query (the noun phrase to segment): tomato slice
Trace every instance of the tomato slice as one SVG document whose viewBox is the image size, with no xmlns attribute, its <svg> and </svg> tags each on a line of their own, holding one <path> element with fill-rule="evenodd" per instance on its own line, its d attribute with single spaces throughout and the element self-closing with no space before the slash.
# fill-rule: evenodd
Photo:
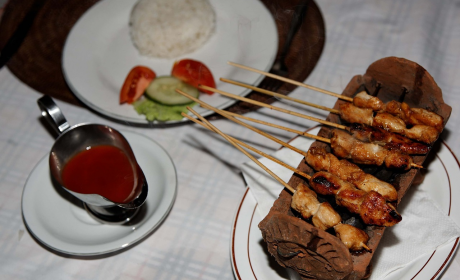
<svg viewBox="0 0 460 280">
<path fill-rule="evenodd" d="M 132 68 L 125 80 L 120 92 L 120 98 L 119 100 L 120 104 L 125 103 L 131 104 L 142 96 L 145 90 L 153 80 L 156 76 L 155 72 L 149 68 L 144 66 L 137 66 Z"/>
<path fill-rule="evenodd" d="M 189 59 L 183 59 L 175 62 L 172 70 L 171 75 L 197 88 L 200 85 L 204 85 L 215 88 L 216 86 L 213 75 L 209 69 L 206 65 L 198 61 Z M 209 94 L 213 94 L 214 92 L 206 90 L 198 89 L 202 92 Z"/>
</svg>

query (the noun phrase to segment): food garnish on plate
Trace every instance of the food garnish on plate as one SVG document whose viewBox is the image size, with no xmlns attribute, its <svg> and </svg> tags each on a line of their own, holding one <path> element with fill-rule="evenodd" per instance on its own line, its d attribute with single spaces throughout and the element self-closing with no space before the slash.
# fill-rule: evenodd
<svg viewBox="0 0 460 280">
<path fill-rule="evenodd" d="M 120 91 L 120 104 L 126 103 L 133 104 L 134 108 L 139 114 L 144 115 L 148 121 L 160 120 L 158 121 L 179 120 L 183 119 L 181 112 L 187 112 L 187 106 L 194 106 L 193 101 L 174 91 L 177 89 L 184 91 L 194 97 L 199 98 L 200 92 L 212 94 L 211 92 L 199 89 L 198 85 L 205 85 L 215 87 L 215 83 L 213 75 L 207 66 L 201 62 L 190 59 L 183 59 L 174 63 L 170 76 L 161 76 L 157 77 L 155 72 L 151 69 L 145 66 L 136 66 L 129 72 Z"/>
</svg>

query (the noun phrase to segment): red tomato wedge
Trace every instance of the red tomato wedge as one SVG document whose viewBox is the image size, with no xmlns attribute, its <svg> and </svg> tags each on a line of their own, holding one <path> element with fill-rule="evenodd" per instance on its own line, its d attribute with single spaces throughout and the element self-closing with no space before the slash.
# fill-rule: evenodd
<svg viewBox="0 0 460 280">
<path fill-rule="evenodd" d="M 198 88 L 199 85 L 204 85 L 215 88 L 216 86 L 213 76 L 211 72 L 208 67 L 201 62 L 189 59 L 182 59 L 184 60 L 176 61 L 172 70 L 171 75 L 181 80 L 186 83 L 191 85 L 197 88 L 202 92 L 209 94 L 213 94 L 214 92 Z"/>
<path fill-rule="evenodd" d="M 155 72 L 149 68 L 144 66 L 137 66 L 132 68 L 125 80 L 120 92 L 120 101 L 119 99 L 120 104 L 125 103 L 131 104 L 135 101 L 141 97 L 146 89 L 156 76 Z"/>
</svg>

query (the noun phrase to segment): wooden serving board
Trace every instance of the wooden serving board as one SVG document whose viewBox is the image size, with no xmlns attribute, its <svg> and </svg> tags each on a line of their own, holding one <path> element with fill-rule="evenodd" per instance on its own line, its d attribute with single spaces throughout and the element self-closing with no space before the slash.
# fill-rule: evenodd
<svg viewBox="0 0 460 280">
<path fill-rule="evenodd" d="M 75 96 L 66 84 L 62 71 L 61 62 L 63 47 L 68 34 L 73 26 L 83 13 L 99 0 L 46 0 L 20 48 L 7 64 L 10 71 L 23 82 L 40 93 L 49 95 L 54 98 L 62 100 L 75 105 L 84 106 Z M 310 1 L 305 18 L 293 40 L 285 61 L 289 69 L 288 77 L 298 81 L 304 81 L 312 71 L 317 63 L 322 52 L 325 41 L 325 28 L 322 14 L 314 1 Z M 12 0 L 6 5 L 0 25 L 0 49 L 2 49 L 30 8 L 34 0 Z M 288 32 L 293 12 L 300 0 L 261 0 L 274 16 L 278 30 L 279 42 L 278 51 L 282 48 Z M 232 106 L 229 110 L 240 114 L 260 108 L 251 104 L 239 102 Z M 269 96 L 254 92 L 250 92 L 249 98 L 269 104 L 275 100 Z M 283 94 L 289 94 L 296 86 L 284 83 L 277 91 Z"/>
</svg>

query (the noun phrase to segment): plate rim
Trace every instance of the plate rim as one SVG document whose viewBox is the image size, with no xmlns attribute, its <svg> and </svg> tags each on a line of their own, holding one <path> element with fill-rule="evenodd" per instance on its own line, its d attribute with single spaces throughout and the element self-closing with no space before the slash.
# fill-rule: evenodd
<svg viewBox="0 0 460 280">
<path fill-rule="evenodd" d="M 30 220 L 28 224 L 24 208 L 25 203 L 24 199 L 26 192 L 27 186 L 32 177 L 44 163 L 46 165 L 46 160 L 49 156 L 49 153 L 45 154 L 37 163 L 29 174 L 25 183 L 24 186 L 21 198 L 21 214 L 23 222 L 31 236 L 36 240 L 38 244 L 56 253 L 71 257 L 95 257 L 108 255 L 113 253 L 122 252 L 133 247 L 147 238 L 161 225 L 169 214 L 175 202 L 177 195 L 178 182 L 177 175 L 177 170 L 171 157 L 164 148 L 155 141 L 143 134 L 131 131 L 119 130 L 129 141 L 129 137 L 138 137 L 144 141 L 148 141 L 155 144 L 164 154 L 169 160 L 168 164 L 170 169 L 174 175 L 174 179 L 170 186 L 165 187 L 164 189 L 171 189 L 170 200 L 162 215 L 151 227 L 146 229 L 142 234 L 133 240 L 130 240 L 129 242 L 107 250 L 101 251 L 94 251 L 85 253 L 79 252 L 72 252 L 68 250 L 64 250 L 51 245 L 46 242 L 31 229 L 30 224 Z M 50 170 L 47 165 L 45 169 Z"/>
</svg>

